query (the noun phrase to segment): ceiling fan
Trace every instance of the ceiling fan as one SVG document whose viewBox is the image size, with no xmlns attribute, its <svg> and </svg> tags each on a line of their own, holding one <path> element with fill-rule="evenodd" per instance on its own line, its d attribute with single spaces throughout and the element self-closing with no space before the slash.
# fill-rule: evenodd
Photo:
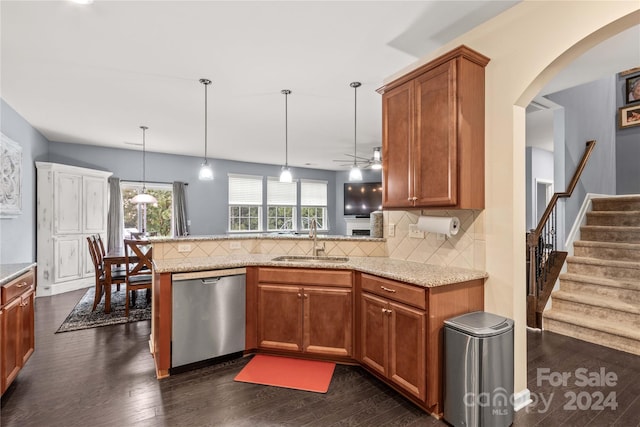
<svg viewBox="0 0 640 427">
<path fill-rule="evenodd" d="M 352 154 L 343 154 L 346 156 L 350 157 L 350 160 L 346 159 L 340 160 L 333 159 L 334 162 L 341 162 L 340 166 L 352 166 L 354 163 L 354 159 L 358 167 L 367 168 L 378 170 L 382 168 L 381 157 L 381 147 L 374 147 L 372 156 L 369 158 L 359 156 Z"/>
</svg>

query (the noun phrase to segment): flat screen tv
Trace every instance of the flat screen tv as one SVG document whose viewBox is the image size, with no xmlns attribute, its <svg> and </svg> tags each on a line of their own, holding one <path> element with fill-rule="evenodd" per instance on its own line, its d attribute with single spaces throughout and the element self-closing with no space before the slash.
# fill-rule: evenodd
<svg viewBox="0 0 640 427">
<path fill-rule="evenodd" d="M 382 187 L 381 182 L 372 182 L 368 183 L 344 183 L 344 216 L 353 215 L 359 217 L 369 217 L 371 212 L 378 210 L 382 210 Z"/>
</svg>

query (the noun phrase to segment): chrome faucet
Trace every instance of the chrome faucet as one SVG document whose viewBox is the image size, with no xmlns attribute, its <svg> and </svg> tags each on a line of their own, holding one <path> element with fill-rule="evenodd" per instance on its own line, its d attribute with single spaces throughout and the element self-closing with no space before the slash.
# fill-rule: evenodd
<svg viewBox="0 0 640 427">
<path fill-rule="evenodd" d="M 318 246 L 317 241 L 317 222 L 316 218 L 312 218 L 310 222 L 309 233 L 309 237 L 313 240 L 312 253 L 313 256 L 320 256 L 321 252 L 324 256 L 325 249 L 325 245 L 323 241 L 321 246 Z"/>
</svg>

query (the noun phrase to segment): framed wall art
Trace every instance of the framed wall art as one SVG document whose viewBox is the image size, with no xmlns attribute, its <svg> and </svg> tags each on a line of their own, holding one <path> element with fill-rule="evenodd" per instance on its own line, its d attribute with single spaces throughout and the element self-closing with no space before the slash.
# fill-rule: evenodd
<svg viewBox="0 0 640 427">
<path fill-rule="evenodd" d="M 2 134 L 0 134 L 0 218 L 11 218 L 20 215 L 22 212 L 22 148 L 19 144 Z"/>
<path fill-rule="evenodd" d="M 636 126 L 640 126 L 640 104 L 636 104 L 619 108 L 619 128 L 626 128 Z"/>
<path fill-rule="evenodd" d="M 626 104 L 628 104 L 640 102 L 640 75 L 636 76 L 630 77 L 626 79 Z"/>
</svg>

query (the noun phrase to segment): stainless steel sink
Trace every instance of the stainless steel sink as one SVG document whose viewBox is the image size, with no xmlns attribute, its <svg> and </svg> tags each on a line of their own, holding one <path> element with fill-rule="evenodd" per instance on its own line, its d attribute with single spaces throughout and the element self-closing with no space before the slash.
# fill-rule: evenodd
<svg viewBox="0 0 640 427">
<path fill-rule="evenodd" d="M 322 263 L 324 262 L 329 263 L 335 263 L 346 262 L 350 259 L 346 257 L 324 256 L 288 256 L 279 256 L 272 259 L 272 261 L 289 262 L 299 262 Z"/>
</svg>

